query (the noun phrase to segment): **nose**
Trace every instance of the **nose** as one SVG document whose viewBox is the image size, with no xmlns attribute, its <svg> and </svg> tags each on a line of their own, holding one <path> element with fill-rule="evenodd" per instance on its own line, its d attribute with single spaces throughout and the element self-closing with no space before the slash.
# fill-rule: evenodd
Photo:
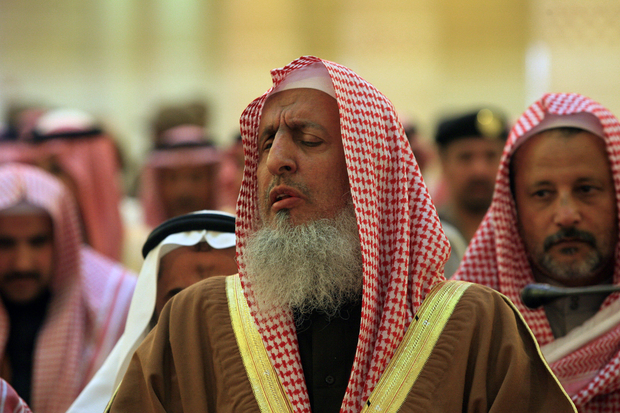
<svg viewBox="0 0 620 413">
<path fill-rule="evenodd" d="M 177 179 L 174 186 L 172 186 L 173 193 L 177 196 L 183 196 L 189 193 L 191 194 L 195 187 L 193 181 L 192 175 L 185 175 L 187 176 L 182 176 Z"/>
<path fill-rule="evenodd" d="M 280 129 L 276 134 L 269 150 L 267 161 L 267 168 L 272 175 L 276 176 L 295 173 L 297 168 L 296 156 L 295 153 L 296 147 L 291 135 L 288 131 Z"/>
<path fill-rule="evenodd" d="M 32 271 L 35 267 L 36 256 L 36 252 L 30 246 L 26 244 L 19 244 L 16 248 L 15 254 L 14 269 L 15 271 L 24 272 Z"/>
<path fill-rule="evenodd" d="M 561 227 L 570 227 L 574 226 L 579 223 L 581 219 L 581 215 L 577 203 L 569 196 L 561 196 L 558 201 L 557 209 L 555 215 L 555 224 Z"/>
<path fill-rule="evenodd" d="M 478 177 L 483 178 L 494 180 L 497 173 L 498 166 L 492 161 L 484 157 L 476 157 L 473 161 L 471 167 L 472 174 Z"/>
</svg>

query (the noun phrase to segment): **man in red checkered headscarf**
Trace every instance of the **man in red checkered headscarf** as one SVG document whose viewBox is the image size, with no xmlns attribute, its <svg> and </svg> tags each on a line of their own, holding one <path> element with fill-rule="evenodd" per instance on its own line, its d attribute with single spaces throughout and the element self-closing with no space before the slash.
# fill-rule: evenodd
<svg viewBox="0 0 620 413">
<path fill-rule="evenodd" d="M 287 412 L 434 411 L 499 412 L 574 411 L 572 405 L 541 357 L 534 339 L 514 308 L 492 290 L 468 283 L 444 282 L 443 267 L 449 253 L 448 244 L 393 105 L 371 85 L 346 67 L 313 57 L 303 57 L 272 73 L 274 86 L 248 106 L 240 118 L 246 163 L 238 205 L 236 222 L 238 275 L 213 278 L 182 291 L 165 306 L 156 327 L 137 350 L 109 411 L 200 411 Z"/>
<path fill-rule="evenodd" d="M 548 362 L 580 412 L 620 412 L 620 302 L 618 293 L 577 294 L 557 299 L 537 308 L 527 308 L 520 293 L 529 283 L 544 283 L 567 288 L 620 283 L 620 271 L 618 263 L 618 203 L 620 199 L 620 123 L 608 110 L 590 99 L 576 94 L 547 94 L 527 109 L 512 130 L 506 145 L 498 174 L 492 205 L 471 243 L 455 278 L 484 284 L 500 291 L 515 303 L 536 337 Z"/>
<path fill-rule="evenodd" d="M 129 305 L 137 278 L 117 264 L 83 244 L 80 233 L 78 213 L 71 193 L 58 179 L 36 167 L 18 164 L 0 165 L 0 374 L 37 413 L 64 413 L 101 365 L 122 333 Z"/>
<path fill-rule="evenodd" d="M 89 114 L 80 110 L 68 109 L 49 110 L 37 118 L 28 140 L 5 140 L 0 142 L 0 163 L 16 162 L 33 164 L 48 171 L 62 181 L 73 193 L 78 205 L 82 235 L 87 243 L 96 251 L 116 261 L 120 261 L 123 251 L 123 228 L 119 207 L 121 197 L 119 157 L 117 148 L 112 137 L 100 128 L 95 119 Z"/>
</svg>

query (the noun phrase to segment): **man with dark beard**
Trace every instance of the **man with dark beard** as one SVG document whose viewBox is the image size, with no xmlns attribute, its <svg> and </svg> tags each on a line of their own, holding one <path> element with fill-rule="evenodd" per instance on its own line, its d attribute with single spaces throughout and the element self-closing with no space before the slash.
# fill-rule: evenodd
<svg viewBox="0 0 620 413">
<path fill-rule="evenodd" d="M 505 116 L 496 110 L 486 108 L 444 119 L 439 123 L 435 137 L 439 151 L 442 170 L 442 180 L 447 192 L 447 203 L 439 205 L 439 214 L 442 221 L 456 227 L 468 244 L 491 203 L 497 170 L 505 141 L 508 135 L 508 129 Z"/>
<path fill-rule="evenodd" d="M 455 278 L 484 284 L 498 290 L 510 298 L 522 313 L 537 339 L 547 360 L 580 412 L 620 412 L 620 306 L 619 293 L 610 294 L 601 292 L 574 294 L 546 303 L 538 308 L 521 298 L 521 292 L 529 283 L 542 283 L 569 288 L 620 283 L 618 240 L 618 202 L 620 191 L 620 165 L 618 159 L 620 144 L 620 123 L 609 111 L 590 99 L 576 94 L 548 94 L 527 109 L 513 129 L 507 143 L 499 170 L 493 202 L 486 217 L 471 243 Z"/>
<path fill-rule="evenodd" d="M 212 278 L 178 293 L 164 308 L 156 327 L 138 348 L 109 410 L 115 412 L 359 412 L 363 411 L 440 412 L 573 412 L 574 408 L 545 363 L 529 331 L 509 302 L 488 288 L 461 282 L 446 282 L 441 273 L 450 249 L 395 110 L 381 93 L 347 67 L 313 57 L 303 57 L 272 73 L 274 86 L 247 107 L 240 120 L 246 159 L 236 221 L 238 275 Z"/>
</svg>

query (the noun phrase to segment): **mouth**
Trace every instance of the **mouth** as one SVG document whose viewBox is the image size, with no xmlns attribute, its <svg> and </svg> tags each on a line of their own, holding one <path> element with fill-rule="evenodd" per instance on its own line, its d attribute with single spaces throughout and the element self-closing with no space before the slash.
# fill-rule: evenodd
<svg viewBox="0 0 620 413">
<path fill-rule="evenodd" d="M 280 194 L 276 196 L 275 201 L 276 202 L 281 200 L 284 199 L 291 197 L 290 195 L 286 194 Z"/>
<path fill-rule="evenodd" d="M 579 238 L 565 238 L 558 240 L 551 245 L 551 246 L 555 246 L 565 244 L 577 244 L 575 243 L 591 245 L 590 244 L 587 240 L 586 240 Z"/>
<path fill-rule="evenodd" d="M 7 282 L 17 282 L 32 281 L 36 281 L 39 279 L 39 275 L 35 273 L 11 273 L 7 275 L 6 274 L 4 281 Z"/>
<path fill-rule="evenodd" d="M 283 209 L 292 207 L 299 201 L 303 199 L 303 196 L 297 191 L 289 187 L 279 186 L 274 188 L 270 191 L 269 198 L 271 207 L 276 211 Z"/>
<path fill-rule="evenodd" d="M 591 246 L 591 244 L 583 239 L 575 238 L 571 238 L 569 239 L 565 239 L 559 240 L 551 245 L 550 248 L 556 248 L 561 254 L 566 255 L 574 255 L 585 246 Z"/>
</svg>

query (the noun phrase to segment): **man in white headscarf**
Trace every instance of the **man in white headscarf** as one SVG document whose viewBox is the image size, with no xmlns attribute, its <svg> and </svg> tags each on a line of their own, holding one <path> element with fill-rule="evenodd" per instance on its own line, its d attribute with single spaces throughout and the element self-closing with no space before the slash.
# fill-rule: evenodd
<svg viewBox="0 0 620 413">
<path fill-rule="evenodd" d="M 135 275 L 85 245 L 80 234 L 78 212 L 71 193 L 59 180 L 39 168 L 16 164 L 7 164 L 0 167 L 0 375 L 9 382 L 34 411 L 44 413 L 64 413 L 103 362 L 122 333 L 135 283 Z"/>
<path fill-rule="evenodd" d="M 444 281 L 442 270 L 449 253 L 448 244 L 397 115 L 391 103 L 371 85 L 346 67 L 313 57 L 303 57 L 272 73 L 275 86 L 248 106 L 240 119 L 246 159 L 244 177 L 237 207 L 236 235 L 239 275 L 213 278 L 182 291 L 164 308 L 157 325 L 136 352 L 109 411 L 118 412 L 202 411 L 287 412 L 433 411 L 500 412 L 575 411 L 541 356 L 534 340 L 515 308 L 492 290 L 472 284 Z"/>
<path fill-rule="evenodd" d="M 615 116 L 595 101 L 577 94 L 547 94 L 530 106 L 519 119 L 508 138 L 500 166 L 492 205 L 469 247 L 456 275 L 457 279 L 480 283 L 498 290 L 512 300 L 520 311 L 537 339 L 548 362 L 580 412 L 620 412 L 620 293 L 577 290 L 569 288 L 589 286 L 608 287 L 620 284 L 618 213 L 620 186 L 620 124 Z M 529 309 L 521 296 L 522 290 L 531 283 L 543 283 L 566 288 L 575 293 L 541 305 L 530 303 Z"/>
<path fill-rule="evenodd" d="M 144 338 L 156 323 L 163 307 L 169 299 L 177 293 L 202 279 L 217 275 L 233 274 L 237 272 L 235 257 L 235 219 L 233 215 L 218 211 L 205 210 L 173 218 L 161 224 L 151 232 L 142 250 L 145 259 L 132 300 L 125 331 L 104 364 L 66 413 L 102 412 L 124 375 L 132 355 Z"/>
</svg>

